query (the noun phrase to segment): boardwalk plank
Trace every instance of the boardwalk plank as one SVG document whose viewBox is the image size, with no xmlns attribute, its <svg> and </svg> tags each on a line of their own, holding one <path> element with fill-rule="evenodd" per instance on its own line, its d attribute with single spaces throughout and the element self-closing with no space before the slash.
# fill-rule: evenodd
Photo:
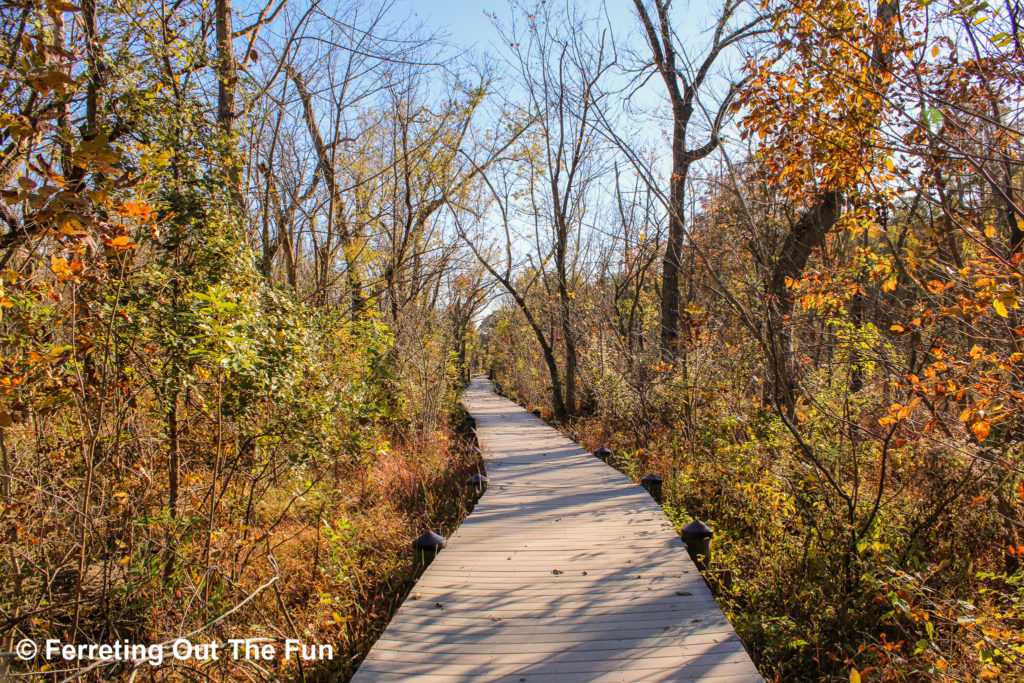
<svg viewBox="0 0 1024 683">
<path fill-rule="evenodd" d="M 487 381 L 476 377 L 467 390 L 464 401 L 475 418 L 490 487 L 420 580 L 356 673 L 353 681 L 418 681 L 444 683 L 459 681 L 726 681 L 742 683 L 762 680 L 659 507 L 636 485 L 518 406 L 493 394 Z"/>
</svg>

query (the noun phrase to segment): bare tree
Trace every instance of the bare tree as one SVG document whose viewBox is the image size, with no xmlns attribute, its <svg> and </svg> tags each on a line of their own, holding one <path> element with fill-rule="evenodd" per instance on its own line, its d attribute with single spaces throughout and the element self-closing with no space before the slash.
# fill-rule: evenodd
<svg viewBox="0 0 1024 683">
<path fill-rule="evenodd" d="M 474 252 L 511 296 L 527 319 L 540 344 L 549 373 L 555 417 L 562 420 L 576 413 L 579 333 L 573 316 L 581 231 L 586 214 L 588 197 L 601 170 L 593 127 L 599 95 L 598 82 L 612 63 L 606 50 L 604 35 L 592 39 L 584 29 L 588 23 L 571 10 L 561 11 L 546 6 L 527 18 L 527 29 L 521 31 L 514 23 L 503 31 L 505 41 L 512 45 L 512 66 L 526 95 L 524 116 L 535 120 L 530 133 L 525 137 L 519 170 L 506 166 L 499 181 L 486 180 L 498 207 L 505 235 L 505 264 L 500 271 L 481 248 L 474 246 Z M 555 334 L 541 325 L 536 302 L 530 302 L 529 291 L 538 282 L 548 292 L 545 298 L 555 302 L 554 318 L 564 353 L 563 369 L 558 366 Z M 513 242 L 526 236 L 512 224 L 532 225 L 532 239 L 540 262 L 531 265 L 529 272 L 517 276 Z"/>
<path fill-rule="evenodd" d="M 725 0 L 713 30 L 711 43 L 703 58 L 692 64 L 678 43 L 670 15 L 671 0 L 652 0 L 655 13 L 653 19 L 644 0 L 633 0 L 651 52 L 651 64 L 664 81 L 672 113 L 671 160 L 668 202 L 668 231 L 662 267 L 661 312 L 661 344 L 663 356 L 669 361 L 679 352 L 680 297 L 679 292 L 683 245 L 685 237 L 685 206 L 688 176 L 692 165 L 707 156 L 719 146 L 720 131 L 729 109 L 729 105 L 739 88 L 739 84 L 732 84 L 713 116 L 707 141 L 698 147 L 690 147 L 688 137 L 693 116 L 698 112 L 697 99 L 712 68 L 725 49 L 759 32 L 760 17 L 741 22 L 735 29 L 730 26 L 746 0 Z"/>
</svg>

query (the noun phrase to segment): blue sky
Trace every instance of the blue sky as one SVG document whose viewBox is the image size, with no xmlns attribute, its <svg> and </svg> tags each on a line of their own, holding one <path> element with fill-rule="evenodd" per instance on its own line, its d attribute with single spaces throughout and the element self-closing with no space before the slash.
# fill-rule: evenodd
<svg viewBox="0 0 1024 683">
<path fill-rule="evenodd" d="M 513 3 L 508 0 L 394 0 L 392 17 L 408 17 L 408 21 L 422 24 L 423 32 L 443 35 L 455 50 L 469 50 L 475 57 L 487 54 L 500 61 L 504 56 L 504 50 L 498 44 L 499 34 L 492 20 L 485 13 L 495 14 L 503 21 L 512 15 Z M 677 46 L 692 59 L 702 58 L 710 40 L 710 28 L 720 12 L 721 0 L 676 0 L 672 6 L 672 20 L 679 42 Z M 646 59 L 649 52 L 632 0 L 568 0 L 575 3 L 582 13 L 593 15 L 602 14 L 613 33 L 617 46 L 632 45 L 638 54 Z M 648 114 L 653 114 L 665 101 L 662 82 L 656 77 L 649 81 L 640 97 L 647 103 Z M 707 84 L 713 92 L 726 88 L 729 81 L 712 75 Z M 735 52 L 722 55 L 718 65 L 721 69 L 735 60 Z M 521 6 L 532 7 L 537 0 L 522 0 Z M 640 126 L 653 132 L 652 121 L 645 121 Z M 709 90 L 703 94 L 714 102 Z M 551 0 L 553 4 L 567 0 Z"/>
<path fill-rule="evenodd" d="M 501 0 L 398 0 L 396 9 L 405 11 L 422 20 L 428 30 L 436 30 L 449 34 L 452 43 L 462 47 L 470 47 L 474 45 L 482 49 L 488 48 L 491 41 L 497 38 L 497 34 L 490 19 L 485 16 L 485 11 L 503 14 L 508 12 L 508 2 Z"/>
<path fill-rule="evenodd" d="M 487 51 L 498 36 L 491 20 L 485 16 L 485 12 L 496 14 L 500 17 L 507 17 L 511 11 L 511 3 L 507 0 L 396 0 L 395 9 L 399 15 L 406 12 L 422 21 L 427 29 L 447 33 L 452 44 L 462 47 Z M 627 34 L 638 35 L 639 24 L 632 0 L 609 0 L 605 3 L 592 0 L 578 0 L 578 7 L 593 13 L 606 12 L 619 39 L 625 38 Z M 673 10 L 676 31 L 684 38 L 693 37 L 709 25 L 714 9 L 719 3 L 714 0 L 694 0 L 690 2 L 675 2 Z M 529 7 L 533 2 L 527 1 L 522 4 Z"/>
</svg>

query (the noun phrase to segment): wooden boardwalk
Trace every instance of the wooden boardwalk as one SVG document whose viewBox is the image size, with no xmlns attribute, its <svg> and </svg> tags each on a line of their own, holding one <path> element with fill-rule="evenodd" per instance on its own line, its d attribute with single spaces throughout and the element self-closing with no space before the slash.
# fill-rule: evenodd
<svg viewBox="0 0 1024 683">
<path fill-rule="evenodd" d="M 490 482 L 489 489 L 423 575 L 358 670 L 353 681 L 694 681 L 758 681 L 762 680 L 659 507 L 644 490 L 512 402 L 494 394 L 488 380 L 475 377 L 466 392 L 464 403 L 477 421 L 478 436 Z"/>
</svg>

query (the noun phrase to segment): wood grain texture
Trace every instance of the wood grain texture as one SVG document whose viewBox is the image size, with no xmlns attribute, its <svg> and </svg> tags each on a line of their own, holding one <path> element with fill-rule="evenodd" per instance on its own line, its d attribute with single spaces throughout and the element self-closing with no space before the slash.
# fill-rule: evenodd
<svg viewBox="0 0 1024 683">
<path fill-rule="evenodd" d="M 417 583 L 352 680 L 358 683 L 374 681 L 713 681 L 758 682 L 762 680 L 662 512 L 645 491 L 516 404 L 494 394 L 486 378 L 473 378 L 463 401 L 477 421 L 477 433 L 491 486 Z"/>
</svg>

